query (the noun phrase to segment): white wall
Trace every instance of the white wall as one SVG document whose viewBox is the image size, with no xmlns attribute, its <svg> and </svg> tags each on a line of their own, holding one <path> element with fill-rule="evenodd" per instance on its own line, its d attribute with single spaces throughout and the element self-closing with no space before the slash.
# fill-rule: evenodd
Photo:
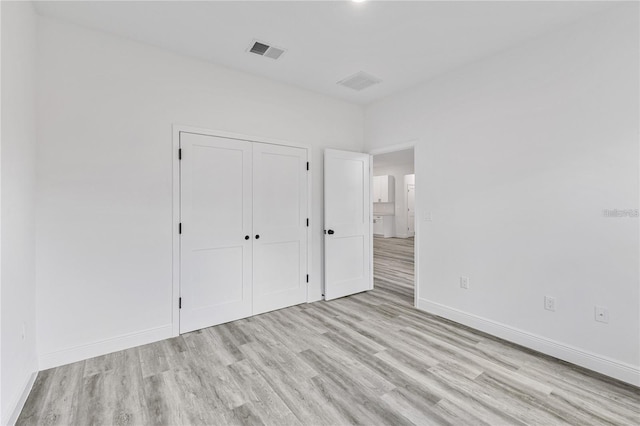
<svg viewBox="0 0 640 426">
<path fill-rule="evenodd" d="M 361 151 L 363 146 L 363 109 L 354 105 L 112 36 L 44 18 L 40 19 L 38 171 L 38 241 L 37 268 L 38 292 L 38 337 L 41 369 L 170 335 L 172 275 L 172 127 L 174 123 L 309 144 L 313 146 L 311 164 L 313 183 L 313 256 L 310 288 L 313 300 L 321 297 L 322 185 L 322 150 L 326 147 Z"/>
<path fill-rule="evenodd" d="M 35 101 L 36 17 L 31 2 L 2 2 L 0 6 L 2 10 L 2 36 L 1 53 L 2 57 L 1 132 L 1 226 L 2 230 L 1 249 L 1 342 L 1 423 L 8 424 L 15 420 L 14 416 L 22 406 L 37 371 L 36 335 L 35 224 L 35 184 L 36 114 Z"/>
<path fill-rule="evenodd" d="M 563 30 L 457 70 L 414 89 L 371 105 L 365 112 L 365 139 L 368 150 L 416 139 L 416 193 L 420 280 L 419 307 L 637 384 L 640 354 L 639 261 L 638 218 L 604 218 L 602 211 L 608 208 L 637 209 L 639 201 L 638 98 L 639 53 L 638 3 L 619 4 L 612 12 L 591 18 Z M 594 322 L 594 304 L 609 307 L 610 324 Z M 557 298 L 557 312 L 543 310 L 544 295 Z M 461 275 L 470 277 L 470 290 L 462 290 L 458 282 Z M 433 212 L 433 222 L 423 222 L 424 212 Z"/>
<path fill-rule="evenodd" d="M 399 165 L 373 167 L 373 176 L 388 175 L 394 176 L 395 181 L 394 232 L 394 237 L 405 238 L 408 236 L 407 232 L 407 216 L 406 193 L 406 188 L 404 182 L 404 176 L 410 174 L 414 173 L 414 164 L 398 164 Z"/>
</svg>

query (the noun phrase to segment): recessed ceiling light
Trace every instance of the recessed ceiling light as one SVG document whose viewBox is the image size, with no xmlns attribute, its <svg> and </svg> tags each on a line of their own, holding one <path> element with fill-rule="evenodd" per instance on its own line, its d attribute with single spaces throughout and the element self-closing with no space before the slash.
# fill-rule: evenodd
<svg viewBox="0 0 640 426">
<path fill-rule="evenodd" d="M 365 0 L 351 0 L 356 3 L 361 3 L 367 1 Z"/>
</svg>

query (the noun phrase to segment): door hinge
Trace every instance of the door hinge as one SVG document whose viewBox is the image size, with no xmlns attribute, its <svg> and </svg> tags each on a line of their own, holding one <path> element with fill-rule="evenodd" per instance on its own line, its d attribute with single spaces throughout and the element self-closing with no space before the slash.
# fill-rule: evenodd
<svg viewBox="0 0 640 426">
<path fill-rule="evenodd" d="M 182 225 L 183 224 L 179 223 L 179 234 L 182 234 Z"/>
<path fill-rule="evenodd" d="M 178 157 L 180 161 L 182 158 L 182 150 L 181 147 L 178 151 Z"/>
<path fill-rule="evenodd" d="M 309 227 L 309 218 L 307 218 L 306 221 L 306 226 Z"/>
<path fill-rule="evenodd" d="M 309 170 L 310 170 L 310 165 L 308 161 L 306 164 L 306 169 Z"/>
<path fill-rule="evenodd" d="M 182 307 L 182 299 L 180 296 L 179 301 L 179 309 L 183 308 Z"/>
<path fill-rule="evenodd" d="M 309 280 L 309 276 L 307 273 L 306 277 L 306 281 L 308 284 Z"/>
</svg>

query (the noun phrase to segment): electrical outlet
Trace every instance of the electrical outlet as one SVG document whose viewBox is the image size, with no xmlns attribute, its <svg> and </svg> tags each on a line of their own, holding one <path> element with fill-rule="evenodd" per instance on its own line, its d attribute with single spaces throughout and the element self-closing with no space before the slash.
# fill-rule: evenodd
<svg viewBox="0 0 640 426">
<path fill-rule="evenodd" d="M 460 287 L 464 289 L 469 289 L 469 277 L 461 276 L 460 279 Z"/>
<path fill-rule="evenodd" d="M 595 321 L 604 323 L 608 323 L 609 321 L 609 313 L 607 308 L 605 307 L 599 306 L 595 306 Z"/>
<path fill-rule="evenodd" d="M 546 296 L 545 295 L 544 302 L 544 306 L 546 310 L 550 311 L 555 312 L 556 304 L 556 300 L 554 297 Z"/>
</svg>

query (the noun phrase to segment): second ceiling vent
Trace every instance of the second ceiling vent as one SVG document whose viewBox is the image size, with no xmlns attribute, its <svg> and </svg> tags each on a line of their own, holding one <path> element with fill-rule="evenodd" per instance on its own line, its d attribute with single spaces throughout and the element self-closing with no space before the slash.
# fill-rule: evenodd
<svg viewBox="0 0 640 426">
<path fill-rule="evenodd" d="M 254 40 L 253 42 L 247 51 L 258 55 L 267 57 L 276 60 L 281 57 L 285 50 L 283 49 L 268 45 L 268 44 Z"/>
<path fill-rule="evenodd" d="M 376 84 L 380 83 L 382 80 L 376 77 L 366 73 L 362 71 L 357 73 L 337 82 L 337 84 L 351 89 L 356 91 L 360 91 Z"/>
</svg>

